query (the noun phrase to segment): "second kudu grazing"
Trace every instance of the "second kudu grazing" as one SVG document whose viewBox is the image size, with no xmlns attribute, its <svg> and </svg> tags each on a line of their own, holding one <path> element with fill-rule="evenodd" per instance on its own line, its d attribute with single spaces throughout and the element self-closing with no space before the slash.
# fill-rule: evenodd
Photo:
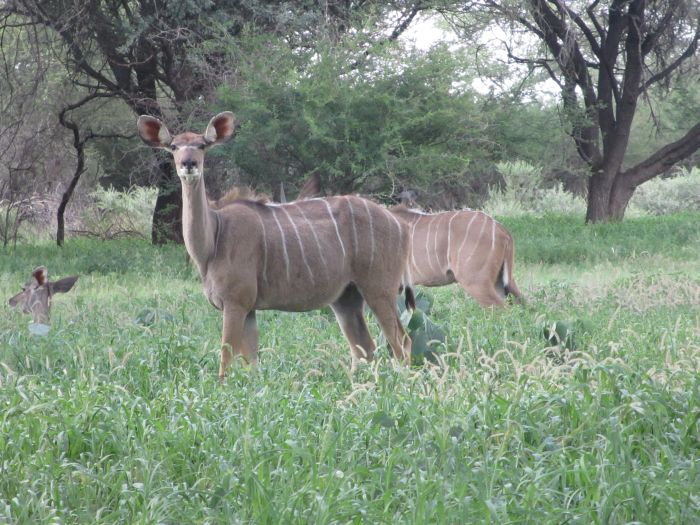
<svg viewBox="0 0 700 525">
<path fill-rule="evenodd" d="M 408 206 L 405 197 L 402 203 L 390 208 L 391 213 L 409 225 L 412 249 L 409 261 L 410 271 L 414 284 L 432 287 L 448 285 L 456 282 L 483 307 L 503 307 L 507 296 L 511 294 L 516 302 L 523 304 L 524 300 L 513 277 L 514 245 L 512 236 L 505 227 L 485 213 L 468 209 L 433 213 L 426 213 Z M 312 177 L 306 182 L 298 198 L 304 199 L 318 194 L 320 190 L 318 177 Z"/>
<path fill-rule="evenodd" d="M 79 276 L 66 277 L 56 281 L 50 281 L 46 267 L 40 266 L 32 271 L 31 278 L 23 287 L 22 291 L 9 299 L 8 303 L 10 307 L 16 307 L 21 309 L 24 313 L 32 315 L 33 323 L 37 324 L 48 325 L 50 321 L 50 312 L 52 297 L 57 293 L 65 293 L 71 290 Z"/>
<path fill-rule="evenodd" d="M 512 273 L 514 261 L 514 244 L 512 236 L 500 223 L 481 211 L 465 210 L 447 211 L 430 214 L 401 205 L 390 208 L 392 213 L 410 225 L 412 248 L 410 259 L 410 268 L 415 284 L 427 286 L 442 286 L 456 282 L 483 307 L 503 307 L 507 295 L 512 295 L 516 302 L 523 303 L 523 297 L 516 284 Z"/>
<path fill-rule="evenodd" d="M 172 136 L 162 121 L 150 116 L 139 116 L 138 127 L 141 138 L 150 146 L 171 151 L 181 184 L 183 205 L 182 223 L 185 246 L 201 275 L 205 294 L 211 304 L 223 312 L 223 330 L 219 377 L 223 378 L 234 354 L 240 355 L 249 363 L 256 363 L 258 348 L 256 310 L 308 311 L 330 304 L 350 345 L 353 368 L 358 359 L 372 359 L 375 346 L 365 323 L 363 308 L 365 301 L 374 313 L 396 357 L 410 364 L 411 342 L 399 320 L 396 297 L 403 285 L 407 302 L 413 308 L 413 294 L 408 276 L 408 259 L 410 251 L 410 234 L 408 226 L 380 206 L 356 196 L 317 198 L 286 204 L 275 204 L 250 200 L 237 200 L 217 210 L 208 205 L 203 176 L 204 153 L 207 148 L 227 142 L 234 135 L 234 114 L 225 111 L 213 117 L 203 134 L 187 132 Z"/>
</svg>

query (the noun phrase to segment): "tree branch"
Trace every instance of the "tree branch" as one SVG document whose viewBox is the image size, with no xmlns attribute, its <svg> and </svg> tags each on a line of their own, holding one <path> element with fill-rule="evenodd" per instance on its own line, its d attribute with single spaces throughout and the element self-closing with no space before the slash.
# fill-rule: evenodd
<svg viewBox="0 0 700 525">
<path fill-rule="evenodd" d="M 606 33 L 604 29 L 600 24 L 595 16 L 594 11 L 598 4 L 599 4 L 600 0 L 594 0 L 586 9 L 587 13 L 595 28 L 601 41 L 605 41 Z"/>
<path fill-rule="evenodd" d="M 65 210 L 76 187 L 81 175 L 85 170 L 85 155 L 84 151 L 85 143 L 95 135 L 90 131 L 85 137 L 81 139 L 79 126 L 74 122 L 66 118 L 67 113 L 81 107 L 91 101 L 97 98 L 112 98 L 117 96 L 113 93 L 95 92 L 84 97 L 75 103 L 64 106 L 59 113 L 59 121 L 61 125 L 70 130 L 73 135 L 73 145 L 76 151 L 77 159 L 77 164 L 72 178 L 66 190 L 63 194 L 57 210 L 57 224 L 56 241 L 59 246 L 63 245 L 65 234 L 65 223 L 64 218 Z"/>
<path fill-rule="evenodd" d="M 556 0 L 561 7 L 581 30 L 589 44 L 594 55 L 598 57 L 602 71 L 606 74 L 616 102 L 619 103 L 620 97 L 619 89 L 617 83 L 613 70 L 614 64 L 609 63 L 606 58 L 599 43 L 596 39 L 591 30 L 579 15 L 568 7 L 562 0 Z M 588 15 L 594 20 L 592 13 Z"/>
<path fill-rule="evenodd" d="M 700 148 L 700 122 L 692 128 L 680 139 L 663 147 L 649 157 L 645 160 L 625 171 L 622 175 L 634 188 L 660 174 L 665 172 L 675 164 L 691 155 Z"/>
<path fill-rule="evenodd" d="M 694 55 L 697 50 L 700 37 L 700 21 L 699 19 L 694 36 L 691 42 L 684 52 L 675 60 L 665 68 L 652 76 L 644 83 L 643 88 L 645 90 L 655 83 L 665 79 L 681 66 L 686 60 Z"/>
</svg>

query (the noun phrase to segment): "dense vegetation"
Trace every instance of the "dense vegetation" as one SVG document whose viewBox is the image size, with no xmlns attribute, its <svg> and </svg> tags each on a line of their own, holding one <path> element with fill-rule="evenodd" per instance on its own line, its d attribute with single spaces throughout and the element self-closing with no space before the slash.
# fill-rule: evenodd
<svg viewBox="0 0 700 525">
<path fill-rule="evenodd" d="M 39 200 L 64 199 L 50 208 L 52 213 L 101 185 L 122 189 L 135 185 L 157 186 L 152 240 L 179 239 L 180 186 L 168 158 L 136 146 L 135 118 L 144 112 L 164 119 L 174 131 L 200 130 L 216 110 L 232 110 L 239 116 L 238 140 L 208 160 L 209 189 L 214 196 L 235 183 L 245 183 L 277 195 L 281 183 L 295 190 L 314 169 L 322 172 L 329 192 L 363 191 L 385 199 L 407 187 L 419 191 L 422 204 L 444 208 L 482 204 L 492 184 L 503 182 L 495 167 L 502 161 L 526 161 L 541 169 L 549 186 L 556 182 L 586 199 L 585 220 L 596 222 L 622 218 L 634 193 L 654 177 L 671 175 L 676 165 L 696 166 L 700 125 L 689 116 L 699 114 L 698 73 L 699 8 L 693 0 L 572 2 L 558 10 L 543 0 L 516 2 L 497 0 L 288 1 L 246 0 L 216 3 L 108 0 L 87 6 L 82 0 L 14 0 L 0 3 L 2 45 L 0 79 L 0 214 L 11 208 L 19 218 L 33 214 Z M 432 21 L 444 30 L 432 47 L 411 45 L 410 30 L 420 34 Z M 68 223 L 75 207 L 67 205 Z"/>
<path fill-rule="evenodd" d="M 0 252 L 0 298 L 14 294 L 34 266 L 45 263 L 54 277 L 80 273 L 75 290 L 54 300 L 52 329 L 47 337 L 32 336 L 26 329 L 27 317 L 2 305 L 0 331 L 0 523 L 436 523 L 697 523 L 700 519 L 698 455 L 700 451 L 700 359 L 700 236 L 697 213 L 630 219 L 622 224 L 583 227 L 579 216 L 503 218 L 516 240 L 516 276 L 529 305 L 495 312 L 481 309 L 455 286 L 434 290 L 432 318 L 449 332 L 439 366 L 399 367 L 381 350 L 377 360 L 350 375 L 348 349 L 334 320 L 326 311 L 297 314 L 266 312 L 259 316 L 262 352 L 258 369 L 234 367 L 223 385 L 216 381 L 221 316 L 204 299 L 198 279 L 178 246 L 154 247 L 141 240 L 71 241 L 61 250 L 44 241 Z M 560 322 L 573 326 L 572 337 L 559 346 L 543 338 L 543 330 Z"/>
</svg>

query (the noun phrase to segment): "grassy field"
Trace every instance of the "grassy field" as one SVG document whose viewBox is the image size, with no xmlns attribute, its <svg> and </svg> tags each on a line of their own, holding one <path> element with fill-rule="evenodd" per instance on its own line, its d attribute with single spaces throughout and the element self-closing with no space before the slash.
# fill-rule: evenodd
<svg viewBox="0 0 700 525">
<path fill-rule="evenodd" d="M 700 524 L 700 363 L 700 215 L 677 215 L 663 218 L 625 220 L 624 224 L 584 227 L 579 217 L 520 218 L 503 221 L 517 239 L 515 275 L 530 304 L 501 311 L 482 310 L 455 286 L 434 290 L 433 320 L 449 331 L 440 366 L 400 367 L 383 348 L 375 362 L 349 373 L 349 352 L 334 319 L 325 311 L 297 314 L 265 312 L 258 316 L 262 348 L 259 368 L 234 367 L 223 386 L 216 379 L 221 318 L 203 297 L 198 277 L 186 264 L 182 247 L 155 248 L 144 242 L 70 240 L 62 251 L 49 244 L 23 245 L 0 254 L 0 296 L 4 304 L 37 265 L 45 264 L 53 276 L 82 275 L 73 291 L 54 300 L 52 331 L 45 338 L 28 333 L 28 317 L 0 305 L 0 523 L 317 523 L 389 523 Z M 549 347 L 542 330 L 560 321 L 575 327 L 570 348 Z"/>
</svg>

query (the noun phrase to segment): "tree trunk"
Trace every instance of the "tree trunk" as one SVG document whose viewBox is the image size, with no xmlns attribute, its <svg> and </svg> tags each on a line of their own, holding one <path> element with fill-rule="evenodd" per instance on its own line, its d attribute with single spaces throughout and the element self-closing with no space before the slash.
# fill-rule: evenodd
<svg viewBox="0 0 700 525">
<path fill-rule="evenodd" d="M 624 217 L 625 212 L 636 188 L 628 182 L 629 177 L 627 172 L 624 174 L 618 174 L 614 182 L 611 192 L 608 210 L 610 219 L 616 221 L 621 221 Z"/>
<path fill-rule="evenodd" d="M 174 173 L 171 159 L 160 159 L 159 170 L 162 178 L 158 184 L 158 194 L 154 210 L 152 224 L 152 243 L 157 244 L 163 244 L 169 241 L 173 241 L 180 244 L 184 243 L 182 235 L 182 198 L 179 181 Z"/>
<path fill-rule="evenodd" d="M 163 244 L 170 242 L 183 243 L 181 218 L 182 212 L 182 200 L 179 180 L 174 171 L 171 156 L 159 151 L 154 151 L 158 161 L 158 170 L 160 175 L 157 183 L 158 193 L 152 219 L 152 229 L 151 236 L 153 244 Z M 163 120 L 163 113 L 156 99 L 155 85 L 152 79 L 146 83 L 142 78 L 142 82 L 148 84 L 152 88 L 149 92 L 150 96 L 137 99 L 126 100 L 137 116 L 145 114 L 151 115 Z"/>
<path fill-rule="evenodd" d="M 612 182 L 614 175 L 609 174 L 606 170 L 602 169 L 593 173 L 589 179 L 587 205 L 586 219 L 586 223 L 590 223 L 603 222 L 609 220 L 609 210 Z"/>
</svg>

